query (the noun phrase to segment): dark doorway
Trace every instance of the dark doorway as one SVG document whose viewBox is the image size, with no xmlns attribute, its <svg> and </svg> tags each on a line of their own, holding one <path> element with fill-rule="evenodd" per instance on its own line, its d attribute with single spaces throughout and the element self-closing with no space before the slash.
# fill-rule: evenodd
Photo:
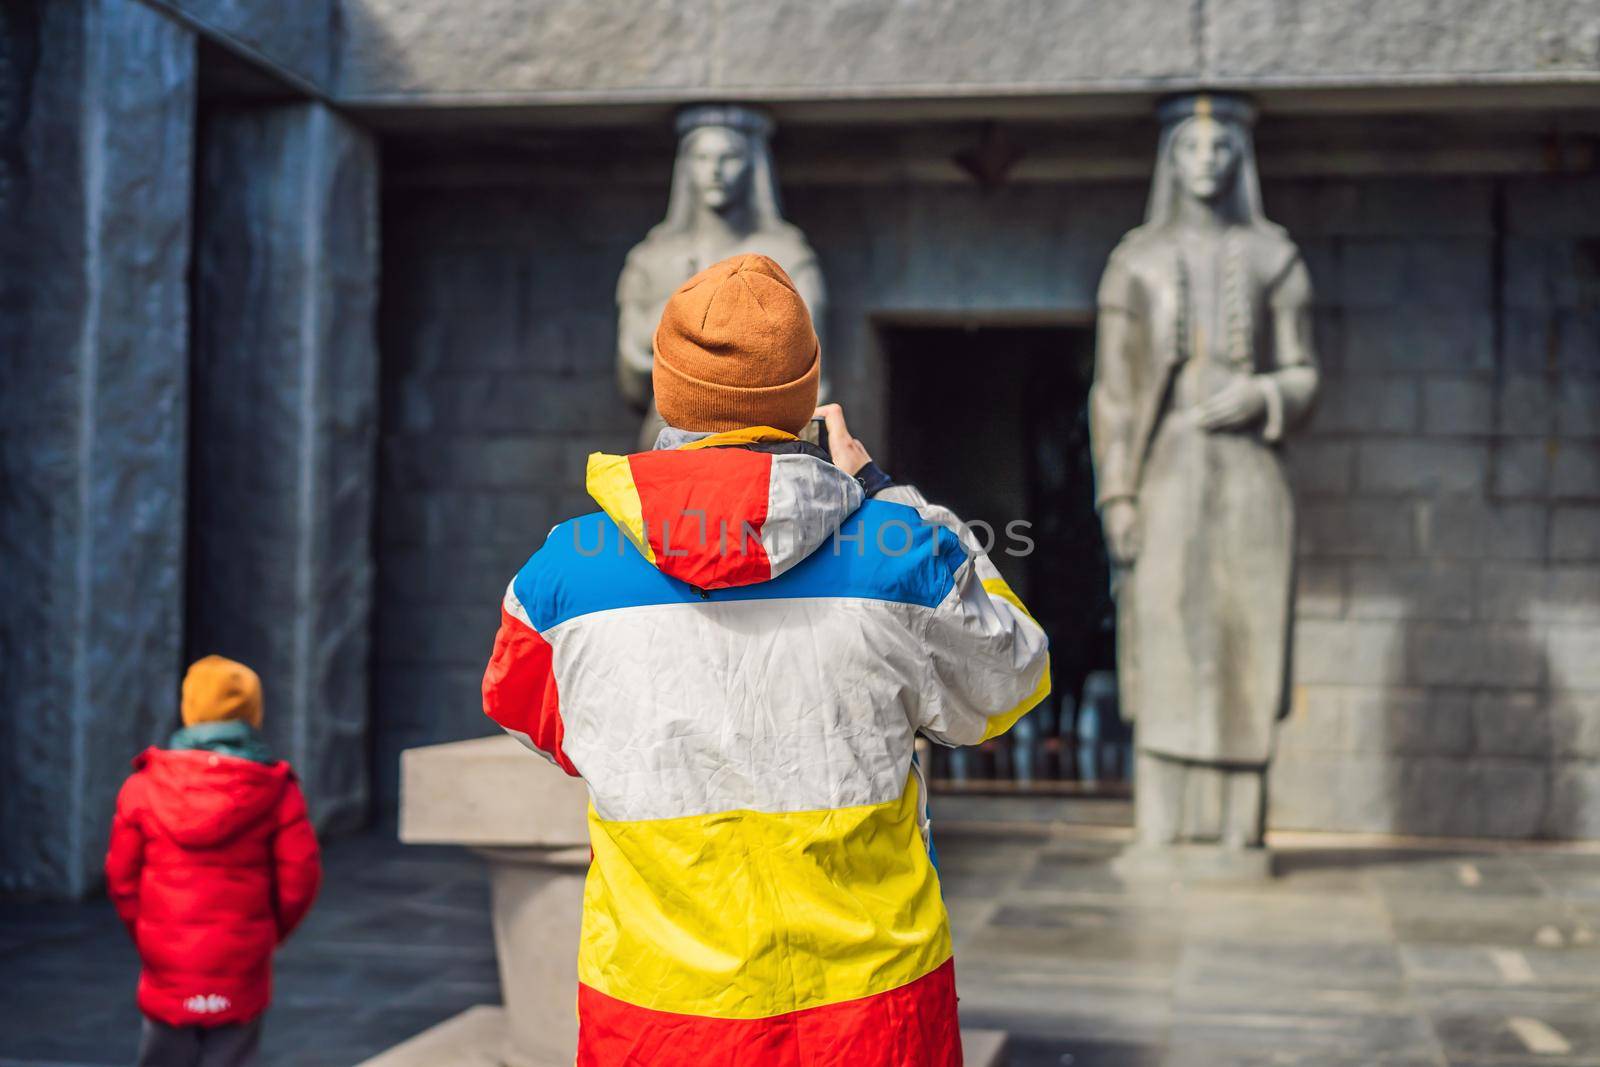
<svg viewBox="0 0 1600 1067">
<path fill-rule="evenodd" d="M 1076 734 L 1078 697 L 1090 672 L 1114 669 L 1114 611 L 1109 593 L 1108 566 L 1093 500 L 1093 474 L 1088 440 L 1087 401 L 1093 366 L 1093 329 L 1085 326 L 882 326 L 880 339 L 887 360 L 889 461 L 894 472 L 971 523 L 981 520 L 995 534 L 990 556 L 1050 635 L 1054 686 L 1052 696 L 1008 735 L 974 750 L 936 751 L 930 770 L 936 783 L 957 788 L 1054 791 L 1083 788 Z M 1010 529 L 1032 540 L 1032 546 L 1007 530 L 1017 519 L 1029 525 Z"/>
</svg>

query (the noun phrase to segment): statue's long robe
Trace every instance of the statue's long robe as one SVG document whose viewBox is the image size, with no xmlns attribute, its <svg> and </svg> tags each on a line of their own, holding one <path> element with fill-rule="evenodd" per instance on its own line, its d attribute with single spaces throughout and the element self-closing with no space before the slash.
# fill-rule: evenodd
<svg viewBox="0 0 1600 1067">
<path fill-rule="evenodd" d="M 1285 711 L 1292 615 L 1294 532 L 1292 499 L 1273 437 L 1308 406 L 1317 382 L 1308 349 L 1280 357 L 1274 352 L 1273 310 L 1281 292 L 1303 300 L 1310 290 L 1297 251 L 1287 239 L 1267 228 L 1238 228 L 1217 245 L 1217 276 L 1200 278 L 1174 242 L 1157 233 L 1136 230 L 1114 252 L 1099 291 L 1101 316 L 1124 316 L 1114 350 L 1099 350 L 1091 408 L 1098 502 L 1130 497 L 1137 503 L 1141 544 L 1136 564 L 1118 574 L 1118 661 L 1123 707 L 1135 717 L 1140 751 L 1197 762 L 1260 766 L 1270 759 L 1274 724 Z M 1241 376 L 1259 376 L 1274 396 L 1275 416 L 1236 430 L 1211 433 L 1199 428 L 1191 409 Z"/>
</svg>

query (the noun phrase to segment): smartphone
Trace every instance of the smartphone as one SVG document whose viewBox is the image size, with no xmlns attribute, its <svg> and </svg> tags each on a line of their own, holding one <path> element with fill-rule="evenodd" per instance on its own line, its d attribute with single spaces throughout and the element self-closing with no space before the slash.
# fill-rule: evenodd
<svg viewBox="0 0 1600 1067">
<path fill-rule="evenodd" d="M 801 439 L 820 448 L 831 456 L 828 441 L 828 433 L 825 419 L 818 417 L 813 417 L 799 435 Z"/>
</svg>

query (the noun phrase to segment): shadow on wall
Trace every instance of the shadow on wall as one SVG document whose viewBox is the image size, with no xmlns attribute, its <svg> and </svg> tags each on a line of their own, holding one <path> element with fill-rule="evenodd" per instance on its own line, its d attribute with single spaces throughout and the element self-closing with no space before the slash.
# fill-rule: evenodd
<svg viewBox="0 0 1600 1067">
<path fill-rule="evenodd" d="M 1387 673 L 1398 682 L 1386 699 L 1387 748 L 1396 756 L 1389 768 L 1396 831 L 1428 835 L 1509 837 L 1572 836 L 1577 828 L 1550 806 L 1556 752 L 1551 721 L 1551 677 L 1541 636 L 1532 621 L 1540 604 L 1534 586 L 1545 572 L 1538 563 L 1515 565 L 1449 559 L 1453 555 L 1483 556 L 1493 544 L 1461 544 L 1462 539 L 1491 540 L 1497 508 L 1480 497 L 1462 496 L 1419 503 L 1414 513 L 1419 562 L 1399 569 L 1389 603 L 1398 605 L 1396 639 Z"/>
</svg>

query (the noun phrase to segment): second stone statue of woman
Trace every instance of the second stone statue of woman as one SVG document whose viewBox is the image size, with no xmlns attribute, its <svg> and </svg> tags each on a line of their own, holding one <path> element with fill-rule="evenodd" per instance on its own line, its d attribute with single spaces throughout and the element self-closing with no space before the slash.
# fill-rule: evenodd
<svg viewBox="0 0 1600 1067">
<path fill-rule="evenodd" d="M 653 333 L 667 299 L 682 284 L 705 267 L 739 253 L 768 255 L 786 270 L 809 310 L 818 336 L 825 336 L 826 293 L 815 253 L 800 230 L 782 218 L 770 152 L 771 120 L 758 110 L 737 104 L 689 106 L 679 114 L 676 126 L 679 139 L 665 218 L 628 254 L 617 286 L 618 326 L 617 375 L 623 397 L 646 413 L 638 445 L 651 449 L 661 425 L 650 396 Z"/>
<path fill-rule="evenodd" d="M 1205 842 L 1238 848 L 1260 845 L 1264 827 L 1264 779 L 1276 722 L 1286 710 L 1293 587 L 1293 503 L 1278 449 L 1280 438 L 1309 408 L 1318 385 L 1310 328 L 1310 281 L 1299 251 L 1282 229 L 1264 218 L 1250 134 L 1253 110 L 1240 98 L 1193 94 L 1167 102 L 1160 111 L 1163 129 L 1145 225 L 1129 232 L 1113 253 L 1101 282 L 1095 383 L 1091 395 L 1091 428 L 1099 506 L 1111 560 L 1117 569 L 1118 661 L 1122 708 L 1137 720 L 1137 824 L 1142 846 Z"/>
</svg>

